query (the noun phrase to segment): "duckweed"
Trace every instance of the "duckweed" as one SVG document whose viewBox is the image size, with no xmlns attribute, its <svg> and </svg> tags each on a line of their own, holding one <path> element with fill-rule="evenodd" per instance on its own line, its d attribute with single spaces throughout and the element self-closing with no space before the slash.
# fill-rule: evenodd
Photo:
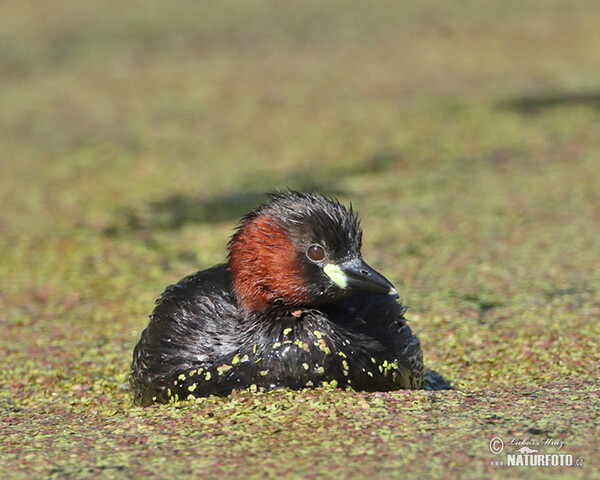
<svg viewBox="0 0 600 480">
<path fill-rule="evenodd" d="M 8 478 L 184 478 L 197 471 L 207 478 L 546 478 L 546 471 L 490 466 L 489 439 L 561 439 L 563 451 L 583 460 L 582 467 L 552 470 L 551 476 L 576 479 L 597 478 L 600 467 L 597 452 L 599 338 L 598 191 L 600 150 L 596 93 L 585 89 L 600 76 L 597 48 L 581 48 L 600 44 L 600 3 L 553 1 L 536 10 L 527 2 L 501 2 L 487 10 L 474 2 L 418 4 L 407 9 L 374 2 L 365 16 L 358 3 L 302 3 L 285 10 L 267 2 L 247 2 L 232 16 L 217 4 L 189 2 L 184 16 L 176 2 L 158 2 L 141 11 L 138 2 L 121 2 L 118 15 L 97 0 L 79 4 L 69 1 L 37 3 L 37 15 L 22 14 L 18 2 L 2 2 L 3 13 L 12 23 L 2 34 L 0 90 L 3 162 L 0 178 L 0 259 L 2 335 L 0 472 Z M 283 182 L 292 187 L 320 190 L 353 202 L 368 223 L 364 252 L 368 261 L 384 269 L 410 307 L 406 316 L 421 340 L 427 364 L 452 382 L 456 391 L 368 393 L 330 389 L 262 392 L 256 385 L 225 398 L 184 396 L 189 401 L 144 408 L 133 407 L 127 380 L 131 353 L 159 287 L 223 259 L 222 238 L 230 233 L 231 222 Z M 218 381 L 217 370 L 186 372 L 186 382 Z M 315 48 L 324 24 L 331 49 Z"/>
</svg>

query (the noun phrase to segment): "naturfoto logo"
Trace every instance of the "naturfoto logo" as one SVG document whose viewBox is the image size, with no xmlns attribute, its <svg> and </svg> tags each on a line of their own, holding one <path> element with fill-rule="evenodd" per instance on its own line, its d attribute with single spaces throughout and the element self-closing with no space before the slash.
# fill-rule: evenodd
<svg viewBox="0 0 600 480">
<path fill-rule="evenodd" d="M 566 453 L 557 453 L 565 446 L 563 441 L 549 437 L 542 439 L 538 439 L 527 437 L 521 439 L 517 438 L 511 438 L 509 442 L 505 443 L 501 437 L 493 437 L 489 443 L 489 451 L 497 457 L 489 461 L 491 466 L 524 467 L 562 467 L 583 466 L 583 459 L 579 458 L 574 458 L 572 454 Z M 545 449 L 551 448 L 551 453 L 541 452 Z M 506 450 L 505 457 L 498 457 Z"/>
</svg>

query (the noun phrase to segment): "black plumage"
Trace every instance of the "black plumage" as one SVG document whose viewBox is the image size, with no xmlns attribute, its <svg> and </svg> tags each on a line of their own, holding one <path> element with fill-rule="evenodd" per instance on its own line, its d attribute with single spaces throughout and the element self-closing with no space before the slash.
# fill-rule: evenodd
<svg viewBox="0 0 600 480">
<path fill-rule="evenodd" d="M 356 216 L 337 202 L 314 194 L 292 192 L 272 196 L 270 201 L 245 217 L 230 243 L 229 262 L 189 276 L 167 288 L 158 301 L 149 323 L 134 351 L 131 380 L 136 403 L 146 405 L 186 399 L 190 396 L 225 395 L 236 389 L 306 388 L 325 384 L 369 391 L 424 388 L 424 370 L 420 345 L 404 318 L 404 311 L 391 284 L 364 263 L 360 254 L 362 233 Z M 317 256 L 308 253 L 311 246 L 323 249 Z"/>
</svg>

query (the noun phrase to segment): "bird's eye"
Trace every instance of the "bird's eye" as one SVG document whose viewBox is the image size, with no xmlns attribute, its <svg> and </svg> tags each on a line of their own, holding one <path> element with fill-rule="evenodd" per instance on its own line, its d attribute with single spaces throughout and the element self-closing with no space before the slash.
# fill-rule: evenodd
<svg viewBox="0 0 600 480">
<path fill-rule="evenodd" d="M 309 247 L 308 248 L 306 252 L 307 257 L 312 261 L 317 262 L 323 260 L 325 256 L 325 252 L 323 248 L 319 245 L 314 244 Z"/>
</svg>

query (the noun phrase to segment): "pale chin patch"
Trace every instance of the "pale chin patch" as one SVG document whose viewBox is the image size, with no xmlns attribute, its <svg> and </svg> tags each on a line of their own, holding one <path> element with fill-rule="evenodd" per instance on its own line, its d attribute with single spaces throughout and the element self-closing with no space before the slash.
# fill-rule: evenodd
<svg viewBox="0 0 600 480">
<path fill-rule="evenodd" d="M 347 287 L 348 283 L 346 274 L 341 270 L 341 268 L 336 265 L 332 264 L 326 264 L 323 269 L 324 273 L 329 277 L 334 284 L 343 289 Z"/>
</svg>

